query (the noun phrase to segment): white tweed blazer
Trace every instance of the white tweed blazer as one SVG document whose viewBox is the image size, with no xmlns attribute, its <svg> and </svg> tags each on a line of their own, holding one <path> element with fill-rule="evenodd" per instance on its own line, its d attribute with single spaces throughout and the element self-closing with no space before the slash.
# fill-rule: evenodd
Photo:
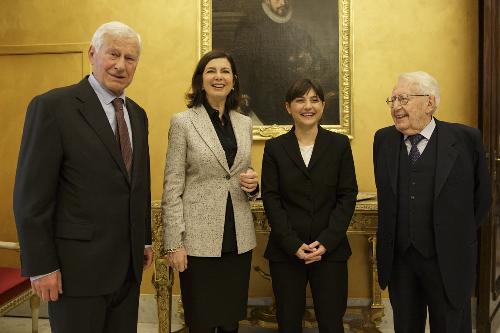
<svg viewBox="0 0 500 333">
<path fill-rule="evenodd" d="M 234 209 L 235 224 L 238 253 L 246 252 L 256 247 L 256 239 L 248 195 L 240 188 L 239 177 L 240 173 L 244 173 L 251 165 L 252 125 L 250 118 L 234 111 L 230 111 L 230 117 L 237 143 L 237 152 L 232 168 L 228 167 L 224 151 L 208 114 L 204 107 L 200 106 L 175 114 L 171 120 L 164 178 L 164 187 L 162 203 L 165 249 L 174 249 L 183 245 L 189 256 L 209 257 L 217 257 L 221 256 L 227 198 L 228 192 L 230 192 Z"/>
</svg>

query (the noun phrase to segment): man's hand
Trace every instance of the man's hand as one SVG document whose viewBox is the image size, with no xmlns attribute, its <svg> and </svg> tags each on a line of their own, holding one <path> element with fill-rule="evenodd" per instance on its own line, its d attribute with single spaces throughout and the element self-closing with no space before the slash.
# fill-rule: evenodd
<svg viewBox="0 0 500 333">
<path fill-rule="evenodd" d="M 174 252 L 167 253 L 167 257 L 170 268 L 171 267 L 175 270 L 182 272 L 187 269 L 188 265 L 187 254 L 186 250 L 183 247 L 178 249 Z"/>
<path fill-rule="evenodd" d="M 45 302 L 52 301 L 57 301 L 59 297 L 59 294 L 63 294 L 61 274 L 59 270 L 32 281 L 31 282 L 32 288 L 35 293 Z"/>
<path fill-rule="evenodd" d="M 245 173 L 241 173 L 240 176 L 240 183 L 242 190 L 248 193 L 252 192 L 257 188 L 258 184 L 258 176 L 256 172 L 252 169 L 249 168 Z"/>
<path fill-rule="evenodd" d="M 144 255 L 143 270 L 144 270 L 150 267 L 152 263 L 153 257 L 153 251 L 151 247 L 145 247 L 144 251 Z"/>
</svg>

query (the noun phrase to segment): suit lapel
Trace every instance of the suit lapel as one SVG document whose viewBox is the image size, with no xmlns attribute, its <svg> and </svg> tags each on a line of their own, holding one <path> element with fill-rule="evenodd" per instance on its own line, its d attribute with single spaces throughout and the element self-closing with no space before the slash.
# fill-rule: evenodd
<svg viewBox="0 0 500 333">
<path fill-rule="evenodd" d="M 435 134 L 437 134 L 437 152 L 436 171 L 435 178 L 434 199 L 437 198 L 447 178 L 458 155 L 458 152 L 454 146 L 456 143 L 456 138 L 445 124 L 435 119 L 436 123 Z"/>
<path fill-rule="evenodd" d="M 131 183 L 137 177 L 133 177 L 137 171 L 138 156 L 142 156 L 142 152 L 141 150 L 143 146 L 141 143 L 143 139 L 142 136 L 143 131 L 140 125 L 141 120 L 139 118 L 138 112 L 131 103 L 127 99 L 126 106 L 129 117 L 131 126 L 133 146 L 132 145 L 133 150 L 133 154 L 131 176 Z"/>
<path fill-rule="evenodd" d="M 236 140 L 237 144 L 237 150 L 236 154 L 235 159 L 231 168 L 231 171 L 237 170 L 239 164 L 243 162 L 243 154 L 251 150 L 250 145 L 252 144 L 248 140 L 248 130 L 241 121 L 238 120 L 240 115 L 235 112 L 237 111 L 231 111 L 229 114 L 231 121 L 231 123 Z"/>
<path fill-rule="evenodd" d="M 229 168 L 224 151 L 221 144 L 210 118 L 207 112 L 203 106 L 202 106 L 191 109 L 193 110 L 191 120 L 193 125 L 202 139 L 203 139 L 218 161 L 223 168 L 229 173 Z"/>
<path fill-rule="evenodd" d="M 385 151 L 386 159 L 387 171 L 391 186 L 393 190 L 394 194 L 397 194 L 397 184 L 399 164 L 399 155 L 401 150 L 402 138 L 402 134 L 393 127 L 391 132 L 389 132 L 389 136 L 386 142 L 381 142 L 386 146 L 378 148 Z"/>
<path fill-rule="evenodd" d="M 310 179 L 310 174 L 302 158 L 298 144 L 297 137 L 296 139 L 293 127 L 288 133 L 284 134 L 284 138 L 283 145 L 287 153 L 291 159 L 304 174 Z"/>
<path fill-rule="evenodd" d="M 79 85 L 79 91 L 76 97 L 81 103 L 79 109 L 80 112 L 89 124 L 94 130 L 113 158 L 129 183 L 129 179 L 118 144 L 116 140 L 112 129 L 100 102 L 96 94 L 90 85 L 87 78 L 84 78 Z"/>
<path fill-rule="evenodd" d="M 326 130 L 319 126 L 318 131 L 318 133 L 315 141 L 313 150 L 309 164 L 307 168 L 309 170 L 311 170 L 316 162 L 317 162 L 320 156 L 323 156 L 323 151 L 328 147 Z"/>
</svg>

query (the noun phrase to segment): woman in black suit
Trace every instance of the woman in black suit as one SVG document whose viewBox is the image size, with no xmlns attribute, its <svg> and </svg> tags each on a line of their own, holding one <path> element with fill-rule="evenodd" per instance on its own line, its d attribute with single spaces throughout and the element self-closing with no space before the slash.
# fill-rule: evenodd
<svg viewBox="0 0 500 333">
<path fill-rule="evenodd" d="M 310 283 L 320 333 L 343 332 L 342 319 L 347 306 L 347 261 L 351 253 L 346 232 L 355 208 L 357 186 L 354 165 L 349 140 L 346 136 L 323 129 L 319 125 L 325 105 L 323 90 L 319 85 L 307 78 L 293 82 L 286 95 L 286 109 L 293 119 L 294 126 L 289 132 L 266 142 L 262 170 L 262 194 L 265 210 L 271 226 L 271 231 L 265 255 L 269 262 L 277 308 L 277 317 L 280 332 L 297 333 L 302 331 L 302 320 L 305 306 L 306 284 Z"/>
</svg>

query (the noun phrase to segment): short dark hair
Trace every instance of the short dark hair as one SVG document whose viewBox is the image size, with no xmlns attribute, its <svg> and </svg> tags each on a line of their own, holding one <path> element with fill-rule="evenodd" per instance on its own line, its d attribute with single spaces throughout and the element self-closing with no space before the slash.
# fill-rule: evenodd
<svg viewBox="0 0 500 333">
<path fill-rule="evenodd" d="M 234 86 L 227 97 L 225 107 L 226 110 L 235 110 L 239 108 L 241 99 L 239 79 L 235 63 L 231 55 L 223 50 L 212 50 L 202 56 L 197 65 L 192 77 L 191 87 L 190 91 L 186 95 L 187 105 L 189 108 L 199 106 L 203 104 L 205 97 L 205 92 L 203 89 L 203 73 L 208 63 L 214 59 L 224 58 L 229 61 L 233 75 Z"/>
<path fill-rule="evenodd" d="M 305 78 L 303 79 L 299 79 L 293 82 L 287 91 L 285 99 L 286 103 L 290 104 L 296 98 L 304 96 L 311 88 L 315 92 L 322 102 L 325 102 L 323 90 L 320 84 L 310 79 Z"/>
</svg>

